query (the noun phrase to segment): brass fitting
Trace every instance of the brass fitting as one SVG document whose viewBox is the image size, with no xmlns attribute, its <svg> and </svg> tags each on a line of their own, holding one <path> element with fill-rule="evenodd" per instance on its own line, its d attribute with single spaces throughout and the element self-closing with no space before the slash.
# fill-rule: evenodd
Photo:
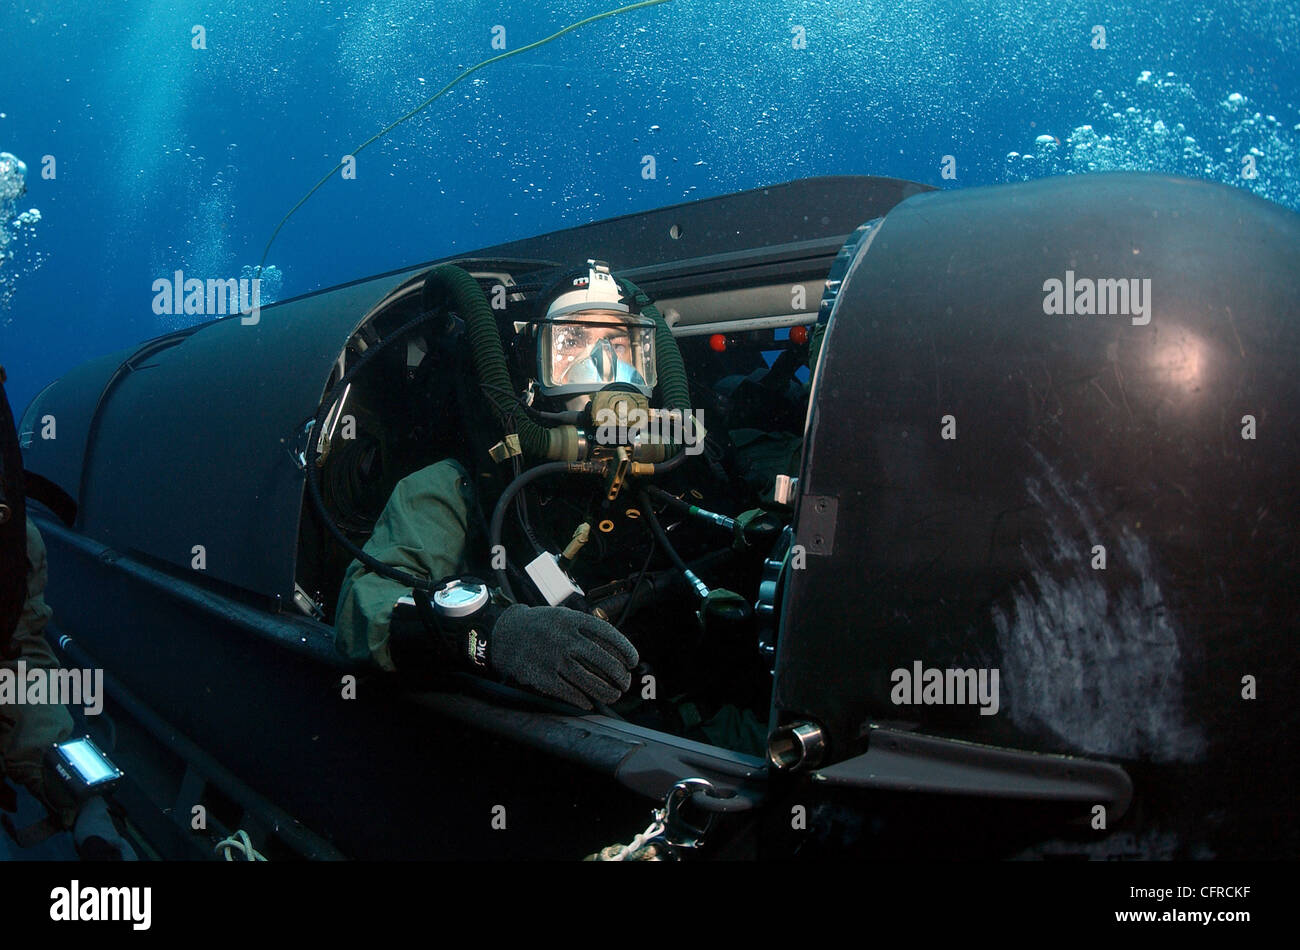
<svg viewBox="0 0 1300 950">
<path fill-rule="evenodd" d="M 573 561 L 589 539 L 592 525 L 589 521 L 584 521 L 575 530 L 569 543 L 561 554 L 566 561 Z"/>
</svg>

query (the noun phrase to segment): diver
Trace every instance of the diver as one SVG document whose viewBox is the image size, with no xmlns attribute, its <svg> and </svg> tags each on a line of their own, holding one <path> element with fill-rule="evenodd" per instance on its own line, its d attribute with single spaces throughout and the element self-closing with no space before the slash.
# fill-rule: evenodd
<svg viewBox="0 0 1300 950">
<path fill-rule="evenodd" d="M 75 725 L 67 708 L 57 703 L 0 705 L 0 810 L 11 813 L 17 809 L 17 797 L 4 780 L 10 778 L 27 788 L 47 810 L 47 818 L 15 835 L 20 845 L 36 842 L 59 830 L 71 830 L 78 855 L 89 860 L 135 860 L 135 853 L 116 825 L 102 794 L 78 794 L 87 789 L 73 780 L 54 753 L 75 747 L 75 754 L 95 747 L 88 739 L 72 740 Z M 26 514 L 21 456 L 12 416 L 4 389 L 4 370 L 0 367 L 0 616 L 0 670 L 15 679 L 20 665 L 29 672 L 37 669 L 52 670 L 60 666 L 43 633 L 53 612 L 43 599 L 47 578 L 46 550 L 41 536 Z"/>
<path fill-rule="evenodd" d="M 469 475 L 459 462 L 447 458 L 398 481 L 359 557 L 348 565 L 335 611 L 336 644 L 355 659 L 370 658 L 387 671 L 411 668 L 468 671 L 508 681 L 584 709 L 617 701 L 628 689 L 639 658 L 636 648 L 612 623 L 588 611 L 581 592 L 565 571 L 580 532 L 561 558 L 542 550 L 523 570 L 543 603 L 529 604 L 517 599 L 503 564 L 493 563 L 496 586 L 470 576 L 471 562 L 470 539 L 482 519 Z M 586 445 L 573 423 L 590 410 L 594 397 L 610 412 L 616 404 L 647 409 L 656 383 L 656 321 L 635 312 L 636 303 L 601 261 L 588 261 L 588 266 L 558 279 L 542 297 L 539 317 L 520 329 L 514 341 L 517 360 L 527 363 L 527 394 L 559 411 L 516 404 L 514 392 L 484 380 L 485 395 L 505 402 L 506 413 L 567 423 L 546 431 L 533 427 L 552 448 L 550 465 L 595 473 L 597 463 L 578 460 L 604 452 L 614 471 L 626 469 L 634 452 Z M 431 582 L 430 591 L 400 582 L 388 567 Z M 500 518 L 494 518 L 492 561 L 505 558 L 500 545 Z M 515 484 L 552 469 L 545 464 L 528 470 Z M 518 439 L 499 445 L 506 454 L 520 455 Z"/>
<path fill-rule="evenodd" d="M 446 264 L 425 275 L 420 314 L 379 342 L 372 338 L 336 381 L 314 418 L 319 463 L 306 466 L 308 493 L 323 526 L 350 555 L 332 617 L 338 649 L 354 660 L 417 676 L 461 671 L 502 680 L 587 710 L 613 705 L 686 734 L 716 726 L 717 743 L 739 749 L 761 745 L 763 728 L 751 710 L 767 706 L 772 652 L 769 617 L 755 617 L 758 577 L 779 545 L 785 516 L 761 501 L 777 474 L 798 472 L 788 442 L 763 438 L 730 450 L 728 434 L 705 434 L 673 332 L 648 296 L 597 260 L 545 282 L 517 285 L 516 309 L 494 314 L 476 277 Z M 445 391 L 420 403 L 450 433 L 431 456 L 442 459 L 396 481 L 361 548 L 348 539 L 324 498 L 323 476 L 337 506 L 355 509 L 337 483 L 360 484 L 367 476 L 350 474 L 347 449 L 332 443 L 352 382 L 369 361 L 422 325 L 428 362 L 420 371 Z M 627 694 L 634 674 L 665 684 L 665 696 Z M 691 565 L 706 568 L 717 586 L 707 585 Z M 702 459 L 688 475 L 682 463 L 695 455 Z M 656 508 L 676 519 L 665 529 Z M 656 554 L 670 565 L 651 571 Z M 514 475 L 499 489 L 507 463 Z"/>
</svg>

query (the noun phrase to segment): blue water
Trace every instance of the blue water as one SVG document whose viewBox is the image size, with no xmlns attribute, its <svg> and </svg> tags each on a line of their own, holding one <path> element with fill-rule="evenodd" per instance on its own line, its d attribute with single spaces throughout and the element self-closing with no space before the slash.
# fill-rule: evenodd
<svg viewBox="0 0 1300 950">
<path fill-rule="evenodd" d="M 890 175 L 952 188 L 1111 168 L 1160 170 L 1228 182 L 1297 209 L 1300 200 L 1300 2 L 1054 2 L 899 0 L 890 3 L 674 1 L 590 25 L 546 47 L 484 69 L 359 157 L 355 181 L 331 180 L 288 224 L 268 258 L 282 274 L 281 298 L 440 256 L 606 217 L 808 176 L 841 173 Z M 114 3 L 10 0 L 0 14 L 0 149 L 27 163 L 26 195 L 13 195 L 14 171 L 0 162 L 0 360 L 8 369 L 10 399 L 19 410 L 41 386 L 80 362 L 185 324 L 152 311 L 152 281 L 180 269 L 201 278 L 234 276 L 257 261 L 276 221 L 346 152 L 493 50 L 492 27 L 504 25 L 507 48 L 515 48 L 605 8 L 609 0 L 545 3 L 306 0 L 124 0 Z M 1258 177 L 1242 178 L 1242 158 L 1253 150 Z M 206 28 L 206 50 L 192 49 L 193 26 Z M 641 158 L 656 156 L 656 178 L 643 178 Z M 1106 27 L 1106 49 L 1092 48 L 1095 25 Z M 945 154 L 955 158 L 955 180 L 940 175 Z M 808 44 L 796 50 L 794 27 L 802 27 Z M 41 177 L 53 155 L 55 178 Z"/>
</svg>

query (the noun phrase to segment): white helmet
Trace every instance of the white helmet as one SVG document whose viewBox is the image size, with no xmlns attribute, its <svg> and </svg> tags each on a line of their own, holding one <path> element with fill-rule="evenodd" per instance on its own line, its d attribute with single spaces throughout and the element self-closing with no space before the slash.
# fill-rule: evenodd
<svg viewBox="0 0 1300 950">
<path fill-rule="evenodd" d="M 631 310 L 607 263 L 589 259 L 586 273 L 565 277 L 538 323 L 537 343 L 538 391 L 547 396 L 588 396 L 613 383 L 627 383 L 649 398 L 656 383 L 654 340 L 656 327 L 654 321 Z"/>
</svg>

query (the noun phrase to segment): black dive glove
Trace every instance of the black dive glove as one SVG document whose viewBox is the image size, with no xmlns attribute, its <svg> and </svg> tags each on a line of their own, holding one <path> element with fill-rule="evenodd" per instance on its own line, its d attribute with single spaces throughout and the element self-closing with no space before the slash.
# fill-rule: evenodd
<svg viewBox="0 0 1300 950">
<path fill-rule="evenodd" d="M 506 609 L 496 621 L 489 638 L 488 656 L 491 667 L 501 675 L 544 694 L 585 709 L 591 709 L 594 701 L 609 703 L 616 701 L 631 685 L 631 670 L 640 662 L 636 649 L 614 626 L 592 615 L 564 607 L 546 607 L 515 604 Z"/>
<path fill-rule="evenodd" d="M 589 614 L 563 607 L 537 607 L 515 604 L 502 609 L 494 603 L 461 619 L 439 616 L 424 592 L 416 591 L 396 603 L 390 625 L 390 655 L 398 670 L 429 673 L 461 671 L 498 676 L 587 710 L 596 702 L 614 703 L 631 685 L 631 671 L 640 660 L 635 648 L 614 626 Z"/>
</svg>

